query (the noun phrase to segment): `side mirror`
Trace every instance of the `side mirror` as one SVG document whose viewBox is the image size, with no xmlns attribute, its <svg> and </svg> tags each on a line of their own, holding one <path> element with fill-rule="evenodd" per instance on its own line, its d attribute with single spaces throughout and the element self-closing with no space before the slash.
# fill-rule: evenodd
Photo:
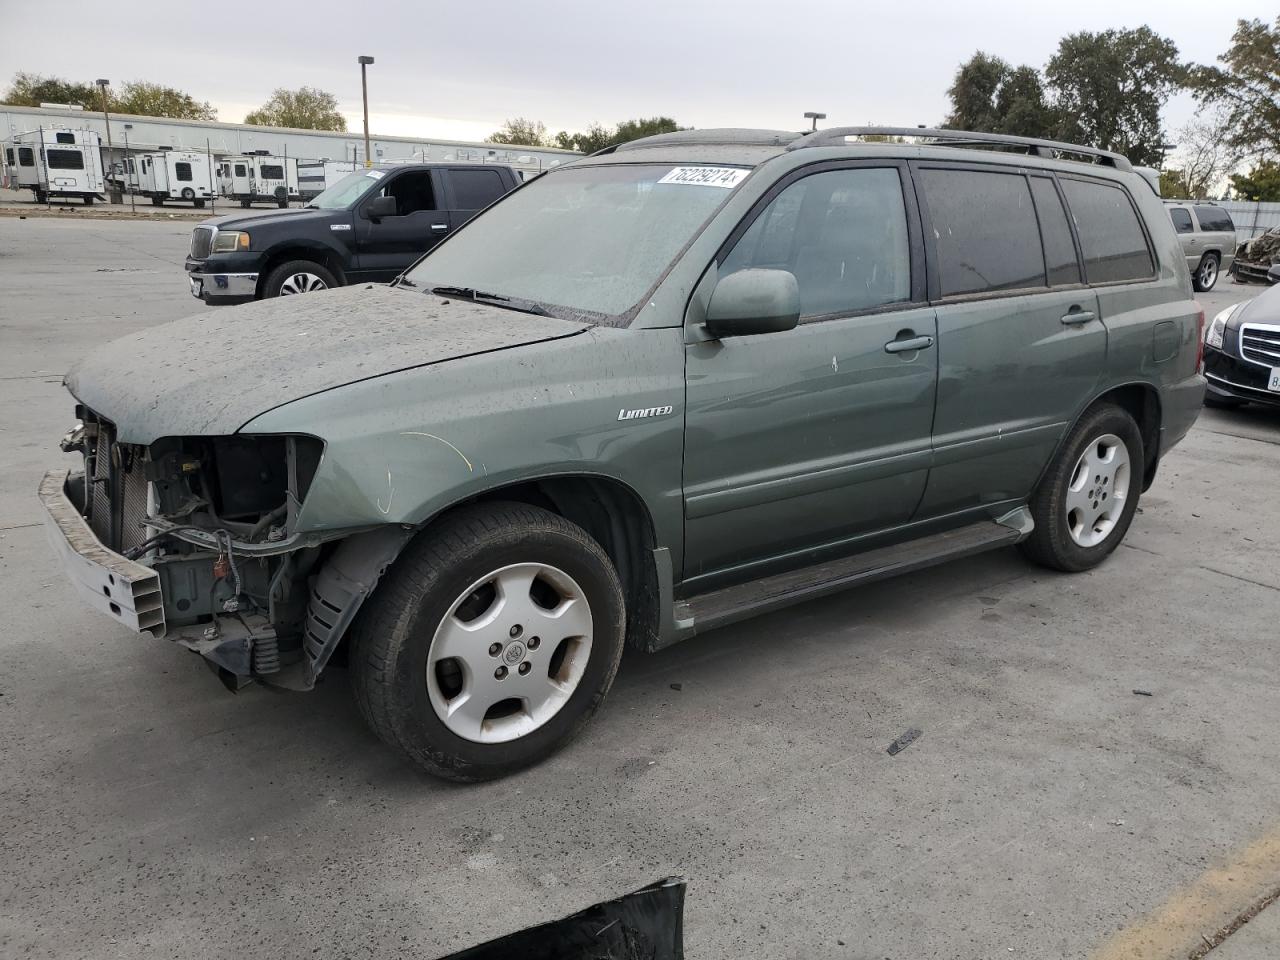
<svg viewBox="0 0 1280 960">
<path fill-rule="evenodd" d="M 375 198 L 366 205 L 366 216 L 371 220 L 376 222 L 383 218 L 396 216 L 398 209 L 397 199 L 393 196 L 383 195 Z"/>
<path fill-rule="evenodd" d="M 1270 267 L 1267 275 L 1268 283 L 1273 284 L 1280 284 L 1280 262 Z"/>
<path fill-rule="evenodd" d="M 799 288 L 795 277 L 790 271 L 775 269 L 745 269 L 721 278 L 713 291 L 706 312 L 706 327 L 717 337 L 740 336 L 786 331 L 797 327 L 800 311 Z"/>
</svg>

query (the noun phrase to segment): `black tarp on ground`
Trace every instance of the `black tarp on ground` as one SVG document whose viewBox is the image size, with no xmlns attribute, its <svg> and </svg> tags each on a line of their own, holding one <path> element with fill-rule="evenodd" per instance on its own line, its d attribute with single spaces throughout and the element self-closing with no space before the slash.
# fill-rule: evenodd
<svg viewBox="0 0 1280 960">
<path fill-rule="evenodd" d="M 595 905 L 565 918 L 532 927 L 444 957 L 438 960 L 683 960 L 683 911 L 685 884 L 681 878 L 667 878 L 616 899 Z"/>
</svg>

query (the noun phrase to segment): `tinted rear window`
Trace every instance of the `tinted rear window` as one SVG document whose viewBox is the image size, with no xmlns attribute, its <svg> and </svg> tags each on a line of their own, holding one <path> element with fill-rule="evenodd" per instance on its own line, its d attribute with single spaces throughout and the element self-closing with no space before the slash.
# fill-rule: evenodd
<svg viewBox="0 0 1280 960">
<path fill-rule="evenodd" d="M 1063 178 L 1061 182 L 1074 221 L 1084 254 L 1086 277 L 1089 283 L 1106 283 L 1149 278 L 1154 275 L 1154 262 L 1137 214 L 1127 193 L 1120 187 L 1099 182 Z"/>
<path fill-rule="evenodd" d="M 1234 224 L 1226 210 L 1217 206 L 1205 205 L 1198 205 L 1193 208 L 1203 231 L 1234 232 L 1235 228 Z"/>
<path fill-rule="evenodd" d="M 1030 182 L 1039 221 L 1050 285 L 1075 284 L 1081 281 L 1080 268 L 1075 247 L 1066 213 L 1054 183 L 1046 177 L 1032 177 Z"/>
<path fill-rule="evenodd" d="M 46 154 L 47 165 L 50 169 L 73 170 L 81 170 L 85 168 L 83 154 L 78 150 L 49 149 Z"/>
<path fill-rule="evenodd" d="M 1176 207 L 1170 209 L 1170 216 L 1175 229 L 1179 233 L 1187 233 L 1194 232 L 1194 228 L 1190 212 L 1184 208 Z"/>
<path fill-rule="evenodd" d="M 480 169 L 472 170 L 449 169 L 449 175 L 457 208 L 461 210 L 477 210 L 486 207 L 506 192 L 500 175 L 497 171 Z"/>
<path fill-rule="evenodd" d="M 1026 178 L 1020 174 L 927 168 L 920 172 L 930 218 L 940 274 L 941 296 L 947 296 L 1045 286 L 1045 264 L 1036 214 Z"/>
</svg>

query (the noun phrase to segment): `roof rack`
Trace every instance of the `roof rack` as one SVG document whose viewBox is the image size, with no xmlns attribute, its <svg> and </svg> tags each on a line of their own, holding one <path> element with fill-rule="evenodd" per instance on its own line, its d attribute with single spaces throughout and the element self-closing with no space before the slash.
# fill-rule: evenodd
<svg viewBox="0 0 1280 960">
<path fill-rule="evenodd" d="M 801 137 L 800 133 L 779 130 L 744 128 L 713 128 L 684 130 L 654 135 L 607 147 L 590 155 L 595 156 L 608 154 L 620 150 L 640 149 L 659 146 L 716 145 L 739 146 L 786 146 Z"/>
<path fill-rule="evenodd" d="M 841 145 L 850 137 L 881 136 L 893 136 L 943 141 L 941 145 L 977 147 L 1021 147 L 1030 155 L 1055 159 L 1060 154 L 1075 155 L 1125 171 L 1133 170 L 1129 160 L 1121 154 L 1097 148 L 1063 142 L 1009 135 L 934 128 L 863 126 L 830 128 L 809 133 L 789 144 L 787 151 L 811 147 Z"/>
</svg>

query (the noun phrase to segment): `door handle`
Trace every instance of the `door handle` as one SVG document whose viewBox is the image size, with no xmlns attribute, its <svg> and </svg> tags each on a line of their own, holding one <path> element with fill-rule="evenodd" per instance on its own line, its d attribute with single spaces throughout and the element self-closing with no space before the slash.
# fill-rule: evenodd
<svg viewBox="0 0 1280 960">
<path fill-rule="evenodd" d="M 1095 319 L 1095 313 L 1087 310 L 1072 309 L 1068 313 L 1061 317 L 1061 322 L 1066 325 L 1080 325 L 1086 323 Z"/>
<path fill-rule="evenodd" d="M 931 347 L 934 343 L 934 338 L 930 336 L 917 336 L 909 338 L 892 340 L 884 345 L 885 352 L 892 354 L 917 351 Z"/>
<path fill-rule="evenodd" d="M 435 232 L 443 232 L 448 230 L 448 224 L 436 223 L 431 225 L 431 230 Z"/>
</svg>

